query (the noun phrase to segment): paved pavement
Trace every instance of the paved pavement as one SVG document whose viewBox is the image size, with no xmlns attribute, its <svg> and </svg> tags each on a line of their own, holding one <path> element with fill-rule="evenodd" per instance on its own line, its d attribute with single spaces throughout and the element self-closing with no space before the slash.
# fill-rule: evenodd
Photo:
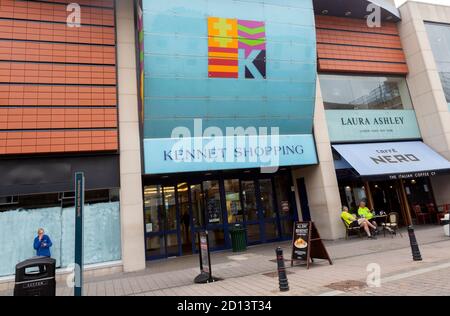
<svg viewBox="0 0 450 316">
<path fill-rule="evenodd" d="M 286 293 L 279 293 L 274 250 L 279 245 L 285 250 L 285 258 L 289 258 L 291 248 L 288 242 L 251 247 L 247 252 L 236 254 L 228 251 L 211 254 L 213 275 L 224 280 L 210 284 L 193 284 L 193 280 L 199 272 L 197 255 L 151 262 L 145 271 L 134 273 L 122 273 L 101 277 L 95 277 L 85 280 L 85 294 L 90 296 L 101 295 L 127 295 L 228 296 L 316 295 L 413 295 L 418 292 L 422 295 L 445 294 L 450 292 L 450 239 L 444 236 L 442 226 L 425 226 L 416 228 L 416 234 L 424 260 L 420 262 L 413 262 L 407 234 L 403 230 L 403 237 L 380 237 L 376 240 L 358 239 L 332 241 L 325 244 L 334 262 L 331 266 L 326 261 L 318 261 L 308 271 L 304 266 L 290 267 L 287 261 L 290 291 Z M 378 264 L 381 275 L 381 288 L 366 287 L 366 279 L 368 275 L 367 268 L 369 264 Z M 72 289 L 60 285 L 57 289 L 57 295 L 72 295 Z M 0 294 L 11 295 L 11 291 Z"/>
</svg>

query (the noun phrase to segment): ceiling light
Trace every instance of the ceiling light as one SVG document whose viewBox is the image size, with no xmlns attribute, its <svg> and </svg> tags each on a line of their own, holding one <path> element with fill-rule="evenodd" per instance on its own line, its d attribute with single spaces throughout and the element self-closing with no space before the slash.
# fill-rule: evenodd
<svg viewBox="0 0 450 316">
<path fill-rule="evenodd" d="M 322 14 L 327 15 L 329 11 L 325 9 L 325 10 L 322 11 Z"/>
<path fill-rule="evenodd" d="M 349 16 L 353 13 L 351 11 L 347 11 L 346 13 L 345 11 L 345 16 Z"/>
</svg>

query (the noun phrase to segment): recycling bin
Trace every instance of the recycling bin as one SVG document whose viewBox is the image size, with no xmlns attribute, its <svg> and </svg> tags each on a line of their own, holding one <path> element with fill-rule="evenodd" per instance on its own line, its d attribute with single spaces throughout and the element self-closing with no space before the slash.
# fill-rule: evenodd
<svg viewBox="0 0 450 316">
<path fill-rule="evenodd" d="M 230 233 L 232 246 L 232 251 L 234 252 L 238 252 L 245 251 L 247 248 L 246 234 L 246 230 L 243 226 L 239 225 L 236 225 L 230 229 Z"/>
<path fill-rule="evenodd" d="M 56 260 L 48 257 L 36 257 L 22 262 L 16 265 L 14 296 L 56 296 Z"/>
</svg>

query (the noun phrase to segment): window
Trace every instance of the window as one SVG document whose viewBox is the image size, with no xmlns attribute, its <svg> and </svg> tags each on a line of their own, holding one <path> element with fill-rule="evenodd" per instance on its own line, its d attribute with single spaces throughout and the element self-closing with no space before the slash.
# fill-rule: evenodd
<svg viewBox="0 0 450 316">
<path fill-rule="evenodd" d="M 441 81 L 448 105 L 450 110 L 450 25 L 443 24 L 429 23 L 425 23 L 430 43 L 432 49 L 436 64 L 438 70 L 440 75 Z"/>
<path fill-rule="evenodd" d="M 324 105 L 326 110 L 340 109 L 341 110 L 367 110 L 404 109 L 412 109 L 412 104 L 407 84 L 405 79 L 401 77 L 354 76 L 342 75 L 319 75 Z"/>
</svg>

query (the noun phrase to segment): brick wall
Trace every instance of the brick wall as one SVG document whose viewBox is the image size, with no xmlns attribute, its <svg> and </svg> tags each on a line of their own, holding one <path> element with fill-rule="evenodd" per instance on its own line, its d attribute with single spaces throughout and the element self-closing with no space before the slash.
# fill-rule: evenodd
<svg viewBox="0 0 450 316">
<path fill-rule="evenodd" d="M 16 154 L 83 152 L 106 151 L 116 152 L 118 148 L 116 78 L 115 23 L 114 0 L 61 0 L 29 1 L 1 0 L 0 11 L 0 155 Z M 67 26 L 67 3 L 75 2 L 81 5 L 81 28 L 72 28 Z"/>
<path fill-rule="evenodd" d="M 382 22 L 381 27 L 369 28 L 365 20 L 347 18 L 324 16 L 316 16 L 318 63 L 319 71 L 326 72 L 372 73 L 375 74 L 392 74 L 399 75 L 408 73 L 408 69 L 400 40 L 398 29 L 396 24 L 391 22 Z"/>
</svg>

